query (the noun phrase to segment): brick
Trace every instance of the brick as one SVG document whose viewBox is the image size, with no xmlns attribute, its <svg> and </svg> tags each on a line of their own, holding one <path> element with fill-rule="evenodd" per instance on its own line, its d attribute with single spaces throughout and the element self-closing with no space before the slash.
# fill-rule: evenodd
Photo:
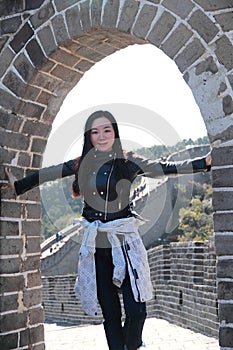
<svg viewBox="0 0 233 350">
<path fill-rule="evenodd" d="M 107 0 L 107 1 L 104 6 L 102 18 L 102 26 L 105 27 L 109 28 L 116 27 L 117 20 L 118 16 L 119 8 L 120 5 L 119 0 Z"/>
<path fill-rule="evenodd" d="M 82 27 L 84 31 L 85 32 L 91 29 L 90 9 L 90 2 L 88 1 L 84 1 L 86 2 L 80 2 L 80 15 Z"/>
<path fill-rule="evenodd" d="M 54 2 L 55 6 L 58 11 L 61 11 L 75 4 L 76 2 L 77 4 L 77 0 L 65 0 L 61 1 L 59 0 L 55 0 Z"/>
<path fill-rule="evenodd" d="M 5 138 L 1 141 L 3 141 L 5 147 L 14 148 L 12 149 L 17 149 L 21 148 L 23 150 L 27 150 L 29 145 L 29 137 L 25 135 L 17 133 L 13 133 L 9 134 L 10 133 L 5 133 Z"/>
<path fill-rule="evenodd" d="M 24 54 L 21 54 L 17 56 L 15 61 L 14 62 L 14 66 L 25 81 L 28 82 L 32 77 L 34 73 L 34 69 L 35 70 L 31 63 L 26 57 Z"/>
<path fill-rule="evenodd" d="M 52 59 L 68 67 L 72 67 L 76 64 L 79 59 L 78 57 L 74 55 L 63 50 L 58 50 L 51 56 L 51 60 Z"/>
<path fill-rule="evenodd" d="M 217 255 L 231 255 L 233 250 L 233 235 L 231 234 L 216 234 L 215 238 L 216 252 Z M 222 215 L 225 216 L 225 214 L 219 214 L 220 217 Z M 218 231 L 220 231 L 219 229 Z M 223 219 L 224 221 L 224 218 Z M 232 229 L 232 226 L 231 227 Z"/>
<path fill-rule="evenodd" d="M 162 42 L 172 29 L 176 22 L 176 18 L 172 15 L 166 11 L 164 11 L 158 20 L 155 24 L 153 28 L 148 37 L 148 40 L 154 44 L 158 47 L 160 46 Z"/>
<path fill-rule="evenodd" d="M 220 63 L 224 65 L 227 70 L 231 70 L 233 67 L 233 48 L 232 44 L 229 39 L 225 36 L 223 36 L 217 40 L 215 44 L 216 44 L 216 48 L 215 52 Z"/>
<path fill-rule="evenodd" d="M 44 311 L 42 307 L 37 307 L 39 308 L 32 309 L 29 311 L 29 315 L 30 325 L 35 325 L 39 323 L 43 323 L 44 321 Z"/>
<path fill-rule="evenodd" d="M 213 16 L 220 25 L 225 32 L 232 31 L 233 29 L 233 13 L 232 11 L 230 12 L 223 13 Z"/>
<path fill-rule="evenodd" d="M 193 8 L 194 6 L 190 0 L 164 0 L 162 3 L 162 5 L 176 14 L 182 18 L 186 18 Z"/>
<path fill-rule="evenodd" d="M 20 97 L 22 97 L 26 88 L 26 84 L 14 73 L 15 72 L 9 71 L 6 75 L 3 81 L 4 85 L 15 94 Z"/>
<path fill-rule="evenodd" d="M 36 29 L 38 28 L 48 21 L 54 14 L 55 12 L 52 3 L 50 2 L 39 10 L 40 11 L 36 11 L 35 14 L 30 17 L 30 21 L 34 29 Z"/>
<path fill-rule="evenodd" d="M 218 278 L 233 278 L 233 259 L 232 259 L 228 258 L 230 259 L 218 260 L 217 267 Z"/>
<path fill-rule="evenodd" d="M 36 9 L 40 8 L 41 4 L 42 5 L 45 0 L 33 0 L 35 1 L 30 0 L 26 0 L 25 3 L 25 9 L 28 10 Z"/>
<path fill-rule="evenodd" d="M 14 221 L 13 222 L 9 221 L 5 221 L 1 220 L 0 223 L 0 235 L 3 236 L 18 236 L 19 234 L 19 223 Z"/>
<path fill-rule="evenodd" d="M 29 273 L 28 272 L 27 279 L 27 288 L 40 287 L 41 287 L 41 274 L 38 270 L 37 272 Z"/>
<path fill-rule="evenodd" d="M 161 45 L 161 49 L 170 57 L 173 58 L 182 48 L 191 37 L 192 33 L 185 25 L 181 24 L 171 33 L 171 34 L 167 40 Z"/>
<path fill-rule="evenodd" d="M 0 252 L 1 255 L 12 255 L 21 254 L 23 249 L 23 243 L 21 239 L 19 238 L 9 238 L 5 239 L 1 239 Z"/>
<path fill-rule="evenodd" d="M 77 6 L 75 6 L 70 9 L 67 10 L 65 14 L 66 18 L 67 27 L 68 29 L 69 35 L 71 38 L 82 34 L 83 32 L 81 25 L 81 21 L 79 7 Z"/>
<path fill-rule="evenodd" d="M 57 65 L 52 72 L 53 75 L 65 81 L 70 79 L 66 79 L 70 76 L 71 78 L 72 76 L 77 74 L 76 72 L 68 68 L 61 65 Z"/>
<path fill-rule="evenodd" d="M 0 304 L 1 308 L 1 312 L 5 312 L 13 310 L 17 310 L 18 305 L 17 300 L 18 302 L 18 293 L 14 294 L 8 295 L 1 295 L 1 300 L 0 298 L 1 303 Z"/>
<path fill-rule="evenodd" d="M 16 218 L 20 218 L 21 216 L 22 209 L 22 205 L 20 203 L 14 202 L 3 202 L 2 205 L 2 211 L 1 213 L 3 217 L 9 217 Z"/>
<path fill-rule="evenodd" d="M 11 0 L 13 1 L 9 1 L 5 2 L 5 1 L 0 2 L 0 10 L 1 16 L 5 16 L 14 15 L 17 13 L 21 13 L 24 9 L 24 1 L 22 0 Z"/>
<path fill-rule="evenodd" d="M 62 44 L 64 42 L 69 39 L 66 27 L 64 21 L 64 19 L 62 15 L 57 15 L 57 16 L 53 18 L 51 23 L 53 28 L 54 36 L 55 34 L 56 41 L 58 45 Z"/>
<path fill-rule="evenodd" d="M 15 35 L 13 39 L 10 43 L 10 45 L 17 54 L 26 44 L 32 37 L 34 33 L 33 32 L 33 31 L 27 22 L 25 24 L 16 35 Z"/>
<path fill-rule="evenodd" d="M 233 146 L 230 146 L 226 147 L 216 147 L 212 149 L 212 156 L 214 161 L 217 160 L 217 164 L 215 164 L 219 166 L 224 165 L 232 165 L 231 159 L 233 158 Z M 222 170 L 224 170 L 223 168 Z"/>
<path fill-rule="evenodd" d="M 216 0 L 195 0 L 195 2 L 201 6 L 201 7 L 207 11 L 214 11 L 222 9 L 225 9 L 233 7 L 233 1 L 231 0 L 220 0 L 222 1 Z"/>
<path fill-rule="evenodd" d="M 94 0 L 96 1 L 92 1 L 91 6 L 91 15 L 92 27 L 100 26 L 101 22 L 101 14 L 102 10 L 103 0 Z"/>
<path fill-rule="evenodd" d="M 27 237 L 27 252 L 28 254 L 35 253 L 40 253 L 40 237 L 36 237 L 37 236 L 33 237 Z"/>
<path fill-rule="evenodd" d="M 25 206 L 25 210 L 27 218 L 28 219 L 40 219 L 41 217 L 41 205 L 39 204 L 26 204 Z"/>
<path fill-rule="evenodd" d="M 32 164 L 32 168 L 36 168 L 37 169 L 41 167 L 42 166 L 42 162 L 43 160 L 42 155 L 35 154 L 33 155 Z"/>
<path fill-rule="evenodd" d="M 20 259 L 18 258 L 7 258 L 5 259 L 1 259 L 0 272 L 2 274 L 7 274 L 16 273 L 20 272 L 20 266 L 21 268 Z"/>
<path fill-rule="evenodd" d="M 30 221 L 23 220 L 22 223 L 22 232 L 23 234 L 27 234 L 27 236 L 34 236 L 36 235 L 40 236 L 41 227 L 41 223 L 40 220 L 36 220 Z"/>
<path fill-rule="evenodd" d="M 0 348 L 3 350 L 12 349 L 16 349 L 18 345 L 18 332 L 16 333 L 1 335 L 0 340 Z"/>
<path fill-rule="evenodd" d="M 26 49 L 31 60 L 33 64 L 36 68 L 40 68 L 41 65 L 46 61 L 46 57 L 45 57 L 43 52 L 37 40 L 33 39 L 26 45 Z"/>
<path fill-rule="evenodd" d="M 233 112 L 233 101 L 231 96 L 229 95 L 228 95 L 223 98 L 223 110 L 225 115 L 228 116 L 226 115 L 231 115 Z"/>
<path fill-rule="evenodd" d="M 20 26 L 21 26 L 22 21 L 20 16 L 15 16 L 1 21 L 0 30 L 2 35 L 11 33 L 15 33 Z"/>
<path fill-rule="evenodd" d="M 24 290 L 23 294 L 23 298 L 24 304 L 26 308 L 30 308 L 36 305 L 41 304 L 42 297 L 42 293 L 41 288 L 39 289 L 34 289 L 28 290 L 30 289 Z"/>
<path fill-rule="evenodd" d="M 122 31 L 126 32 L 130 32 L 131 29 L 135 20 L 135 17 L 138 11 L 139 6 L 139 2 L 135 2 L 134 0 L 126 0 L 123 7 L 117 28 Z"/>
<path fill-rule="evenodd" d="M 27 324 L 27 313 L 25 312 L 23 313 L 15 313 L 4 315 L 2 315 L 2 332 L 8 332 L 13 331 L 19 329 L 26 328 Z"/>
<path fill-rule="evenodd" d="M 14 53 L 7 47 L 6 49 L 1 52 L 1 56 L 0 73 L 0 77 L 2 77 L 5 73 L 7 69 L 11 63 L 14 57 Z"/>
<path fill-rule="evenodd" d="M 41 265 L 40 256 L 38 253 L 38 256 L 34 256 L 32 257 L 28 256 L 27 259 L 22 262 L 22 271 L 26 271 L 40 269 Z"/>
<path fill-rule="evenodd" d="M 47 56 L 51 55 L 57 48 L 57 46 L 55 42 L 54 37 L 50 28 L 50 26 L 45 26 L 47 27 L 43 27 L 38 33 L 38 36 L 41 44 Z"/>
<path fill-rule="evenodd" d="M 33 138 L 31 149 L 31 152 L 35 152 L 38 153 L 43 154 L 44 151 L 46 147 L 47 141 L 48 140 L 40 138 L 34 137 L 36 138 Z"/>
<path fill-rule="evenodd" d="M 197 9 L 192 15 L 188 22 L 193 29 L 198 32 L 201 37 L 208 43 L 216 36 L 218 32 L 218 28 L 215 25 L 210 19 L 210 18 L 201 11 Z"/>
<path fill-rule="evenodd" d="M 8 293 L 12 292 L 16 292 L 21 291 L 24 287 L 24 276 L 20 275 L 16 276 L 9 276 L 5 277 L 1 276 L 0 279 L 0 286 L 1 290 L 0 292 L 3 293 L 8 292 Z"/>
<path fill-rule="evenodd" d="M 222 326 L 220 327 L 219 336 L 219 343 L 220 347 L 228 348 L 233 347 L 233 328 L 225 326 L 226 327 Z"/>
<path fill-rule="evenodd" d="M 212 172 L 212 179 L 213 187 L 232 187 L 233 185 L 233 181 L 232 183 L 233 177 L 233 168 L 225 168 L 223 169 L 213 169 Z M 230 160 L 231 159 L 228 159 L 228 163 Z"/>
<path fill-rule="evenodd" d="M 154 18 L 157 12 L 157 7 L 150 5 L 144 5 L 141 10 L 138 16 L 135 24 L 133 28 L 133 32 L 136 36 L 141 38 L 145 38 L 150 28 L 152 21 Z"/>
<path fill-rule="evenodd" d="M 227 303 L 225 304 L 219 303 L 219 318 L 220 322 L 225 321 L 223 322 L 229 323 L 233 323 L 233 305 L 231 303 L 227 304 Z"/>
<path fill-rule="evenodd" d="M 51 129 L 51 126 L 47 124 L 35 120 L 35 121 L 28 120 L 25 124 L 23 128 L 22 132 L 26 134 L 32 134 L 35 136 L 46 137 L 48 136 Z"/>
<path fill-rule="evenodd" d="M 18 166 L 26 167 L 30 167 L 31 163 L 31 155 L 27 152 L 20 152 L 19 156 L 18 157 Z"/>
<path fill-rule="evenodd" d="M 19 103 L 19 99 L 14 96 L 10 93 L 5 90 L 1 89 L 0 90 L 0 103 L 1 107 L 12 112 L 16 112 L 17 111 L 17 107 Z"/>
<path fill-rule="evenodd" d="M 20 332 L 20 347 L 28 346 L 28 348 L 31 348 L 31 345 L 34 344 L 41 342 L 44 340 L 44 329 L 43 325 L 39 325 L 39 326 L 26 329 L 26 330 Z M 35 349 L 35 347 L 32 348 Z"/>
<path fill-rule="evenodd" d="M 214 191 L 212 197 L 212 203 L 215 210 L 233 210 L 233 204 L 232 197 L 233 193 L 232 191 L 226 192 L 228 191 Z"/>
<path fill-rule="evenodd" d="M 197 60 L 203 54 L 205 50 L 203 46 L 199 40 L 198 39 L 194 39 L 191 43 L 188 44 L 180 54 L 176 57 L 175 61 L 182 73 L 185 70 Z"/>
<path fill-rule="evenodd" d="M 200 63 L 195 67 L 195 71 L 196 75 L 201 75 L 202 73 L 209 72 L 213 74 L 217 73 L 218 72 L 218 68 L 213 59 L 213 57 L 209 56 L 211 57 L 209 57 Z"/>
<path fill-rule="evenodd" d="M 8 113 L 2 110 L 0 110 L 0 127 L 5 128 L 3 129 L 14 131 L 18 131 L 20 127 L 22 124 L 23 120 L 22 118 L 10 113 Z"/>
<path fill-rule="evenodd" d="M 159 4 L 160 2 L 160 0 L 147 0 L 150 2 L 155 4 Z"/>
</svg>

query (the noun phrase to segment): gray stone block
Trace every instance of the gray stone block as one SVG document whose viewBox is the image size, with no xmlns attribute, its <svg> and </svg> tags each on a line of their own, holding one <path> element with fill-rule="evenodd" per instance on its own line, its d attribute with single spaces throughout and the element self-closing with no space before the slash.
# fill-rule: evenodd
<svg viewBox="0 0 233 350">
<path fill-rule="evenodd" d="M 69 9 L 67 10 L 65 14 L 66 21 L 68 29 L 69 35 L 72 38 L 83 33 L 83 30 L 81 25 L 81 21 L 79 8 L 80 7 L 76 6 Z"/>
<path fill-rule="evenodd" d="M 44 54 L 37 40 L 36 39 L 32 39 L 26 46 L 26 49 L 29 56 L 33 64 L 36 68 L 40 68 L 40 67 L 46 60 L 47 59 Z"/>
<path fill-rule="evenodd" d="M 184 24 L 180 24 L 171 34 L 165 42 L 161 45 L 161 49 L 170 57 L 173 58 L 182 48 L 191 37 L 192 33 Z"/>
<path fill-rule="evenodd" d="M 149 35 L 147 39 L 158 47 L 160 47 L 161 43 L 172 29 L 176 22 L 176 18 L 166 11 L 162 13 L 162 14 L 157 21 L 154 26 Z"/>
<path fill-rule="evenodd" d="M 224 114 L 227 116 L 228 115 L 229 115 L 233 114 L 233 103 L 232 96 L 228 95 L 224 97 L 222 101 Z"/>
<path fill-rule="evenodd" d="M 14 73 L 15 72 L 9 71 L 4 78 L 3 82 L 6 87 L 19 97 L 22 97 L 24 92 L 26 88 L 26 84 Z"/>
<path fill-rule="evenodd" d="M 229 39 L 225 36 L 223 36 L 217 40 L 216 43 L 216 48 L 215 52 L 220 63 L 224 65 L 227 70 L 229 70 L 233 69 L 233 48 L 232 44 Z"/>
<path fill-rule="evenodd" d="M 161 4 L 182 18 L 186 18 L 193 8 L 194 7 L 193 3 L 189 0 L 164 0 Z"/>
<path fill-rule="evenodd" d="M 47 56 L 51 55 L 57 48 L 57 46 L 55 42 L 53 34 L 51 30 L 50 26 L 45 26 L 47 27 L 43 27 L 38 33 L 38 36 L 43 49 Z"/>
<path fill-rule="evenodd" d="M 225 326 L 221 326 L 220 328 L 219 335 L 219 344 L 221 347 L 228 348 L 233 347 L 233 328 Z"/>
<path fill-rule="evenodd" d="M 233 210 L 233 204 L 232 195 L 232 191 L 214 191 L 212 197 L 212 203 L 215 211 L 222 210 Z"/>
<path fill-rule="evenodd" d="M 191 43 L 188 44 L 180 54 L 176 57 L 175 61 L 182 73 L 184 71 L 199 58 L 204 53 L 205 49 L 202 44 L 198 39 L 194 39 Z"/>
<path fill-rule="evenodd" d="M 219 255 L 232 255 L 233 247 L 233 234 L 227 234 L 222 233 L 224 234 L 216 234 L 215 238 L 216 254 Z M 228 215 L 226 214 L 219 214 L 220 217 L 223 216 L 222 220 L 224 221 L 224 219 L 228 219 Z M 221 222 L 221 220 L 219 220 L 219 226 L 221 227 L 216 227 L 217 229 L 222 227 Z M 229 226 L 233 227 L 231 221 L 231 223 Z M 217 231 L 221 231 L 220 228 L 219 230 L 215 230 Z"/>
<path fill-rule="evenodd" d="M 23 54 L 18 55 L 15 60 L 14 62 L 14 66 L 19 73 L 26 82 L 28 82 L 32 77 L 35 72 L 35 68 L 32 65 L 29 59 L 22 53 Z"/>
<path fill-rule="evenodd" d="M 212 179 L 213 187 L 232 187 L 233 185 L 233 169 L 231 168 L 226 168 L 222 169 L 212 169 Z M 229 158 L 228 163 L 230 160 Z"/>
<path fill-rule="evenodd" d="M 118 29 L 125 32 L 130 32 L 130 31 L 135 20 L 135 17 L 137 13 L 139 6 L 139 2 L 137 2 L 133 0 L 126 0 L 122 9 L 120 19 L 118 25 Z"/>
<path fill-rule="evenodd" d="M 92 1 L 91 6 L 91 17 L 92 27 L 95 27 L 100 25 L 101 23 L 101 14 L 102 10 L 103 0 L 94 0 L 96 1 Z"/>
<path fill-rule="evenodd" d="M 10 45 L 12 48 L 16 53 L 20 51 L 34 34 L 33 30 L 31 28 L 28 23 L 24 23 L 26 24 L 21 28 L 19 32 L 16 33 L 13 39 L 10 43 Z"/>
<path fill-rule="evenodd" d="M 52 28 L 53 26 L 53 30 L 56 40 L 57 44 L 59 45 L 66 41 L 69 37 L 67 31 L 64 20 L 64 17 L 61 15 L 57 15 L 59 16 L 54 17 L 51 22 Z"/>
<path fill-rule="evenodd" d="M 109 28 L 113 28 L 116 27 L 120 3 L 119 0 L 107 0 L 107 1 L 104 6 L 103 11 L 102 22 L 101 24 L 105 27 Z"/>
<path fill-rule="evenodd" d="M 0 77 L 2 77 L 5 73 L 8 67 L 12 61 L 14 57 L 14 53 L 8 48 L 7 48 L 1 52 L 1 56 L 0 73 Z"/>
<path fill-rule="evenodd" d="M 233 278 L 233 259 L 232 259 L 228 258 L 230 259 L 218 260 L 217 266 L 217 270 L 218 278 Z"/>
<path fill-rule="evenodd" d="M 207 11 L 213 11 L 230 8 L 233 7 L 233 1 L 231 0 L 220 0 L 222 1 L 216 0 L 195 0 L 195 2 L 201 6 L 201 7 Z"/>
<path fill-rule="evenodd" d="M 34 29 L 36 29 L 38 28 L 45 23 L 50 20 L 53 15 L 54 15 L 55 11 L 53 7 L 52 2 L 50 2 L 44 6 L 33 15 L 30 17 L 30 21 Z"/>
<path fill-rule="evenodd" d="M 1 35 L 12 33 L 15 33 L 21 25 L 22 22 L 21 17 L 22 16 L 14 16 L 14 17 L 3 20 L 0 23 L 0 31 Z"/>
<path fill-rule="evenodd" d="M 208 43 L 216 36 L 219 30 L 218 29 L 216 25 L 211 21 L 209 17 L 199 10 L 195 11 L 197 12 L 194 12 L 188 22 L 194 30 L 198 32 L 201 37 Z"/>
<path fill-rule="evenodd" d="M 133 28 L 133 32 L 136 36 L 141 38 L 145 38 L 150 28 L 152 22 L 157 12 L 157 7 L 150 5 L 144 5 L 141 10 L 138 16 L 135 24 Z"/>
<path fill-rule="evenodd" d="M 89 8 L 90 10 L 90 0 L 88 0 L 84 2 L 80 2 L 80 12 L 81 24 L 84 32 L 85 32 L 91 29 L 91 24 L 90 13 Z"/>
</svg>

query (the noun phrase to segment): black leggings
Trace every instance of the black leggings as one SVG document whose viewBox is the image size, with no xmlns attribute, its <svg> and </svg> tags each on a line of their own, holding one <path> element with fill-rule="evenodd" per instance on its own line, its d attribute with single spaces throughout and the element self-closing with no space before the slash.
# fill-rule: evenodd
<svg viewBox="0 0 233 350">
<path fill-rule="evenodd" d="M 111 252 L 111 248 L 96 248 L 95 258 L 96 266 L 97 286 L 98 298 L 102 311 L 104 319 L 104 327 L 108 345 L 110 350 L 123 350 L 125 345 L 127 346 L 127 350 L 135 350 L 142 345 L 142 333 L 143 327 L 146 317 L 146 303 L 135 302 L 131 287 L 128 272 L 121 288 L 123 297 L 124 307 L 126 316 L 124 326 L 122 326 L 121 317 L 122 319 L 121 306 L 119 296 L 119 289 L 112 283 L 113 269 L 112 257 Z"/>
</svg>

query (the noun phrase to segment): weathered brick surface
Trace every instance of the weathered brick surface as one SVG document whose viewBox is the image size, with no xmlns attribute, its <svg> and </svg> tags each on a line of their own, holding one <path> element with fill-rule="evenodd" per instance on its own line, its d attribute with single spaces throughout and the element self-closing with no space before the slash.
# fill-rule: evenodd
<svg viewBox="0 0 233 350">
<path fill-rule="evenodd" d="M 172 15 L 166 11 L 162 13 L 162 14 L 159 18 L 155 24 L 148 37 L 148 40 L 152 43 L 159 47 L 165 38 L 172 29 L 176 22 L 176 18 Z"/>
<path fill-rule="evenodd" d="M 170 57 L 173 58 L 182 48 L 191 37 L 192 33 L 187 27 L 182 24 L 180 24 L 173 32 L 165 42 L 161 45 L 161 49 Z"/>
<path fill-rule="evenodd" d="M 220 328 L 220 332 L 219 337 L 220 341 L 219 342 L 220 346 L 230 348 L 228 347 L 233 347 L 233 328 L 229 327 L 224 327 L 224 326 Z"/>
<path fill-rule="evenodd" d="M 195 39 L 185 47 L 183 51 L 179 54 L 175 60 L 179 68 L 182 72 L 185 70 L 199 58 L 204 52 L 204 48 L 202 44 L 198 39 Z"/>
<path fill-rule="evenodd" d="M 39 289 L 30 289 L 24 290 L 23 295 L 23 301 L 24 305 L 26 308 L 30 308 L 34 306 L 35 305 L 39 305 L 41 302 L 42 293 L 41 288 Z"/>
<path fill-rule="evenodd" d="M 157 12 L 157 7 L 145 4 L 142 8 L 138 16 L 135 24 L 133 28 L 133 33 L 137 36 L 141 38 L 145 38 L 150 28 L 152 21 L 154 18 Z"/>
<path fill-rule="evenodd" d="M 0 340 L 0 348 L 4 350 L 5 349 L 12 349 L 17 348 L 18 344 L 18 333 L 15 333 L 11 334 L 1 335 Z"/>
<path fill-rule="evenodd" d="M 225 304 L 219 303 L 219 317 L 220 321 L 225 321 L 227 323 L 233 323 L 233 305 L 230 303 L 223 303 Z"/>
<path fill-rule="evenodd" d="M 135 20 L 135 17 L 137 13 L 139 6 L 139 2 L 136 2 L 132 0 L 126 0 L 123 7 L 121 14 L 120 21 L 119 19 L 118 29 L 123 31 L 125 32 L 129 32 Z"/>
<path fill-rule="evenodd" d="M 6 295 L 1 295 L 0 304 L 2 313 L 3 312 L 14 310 L 17 310 L 18 306 L 18 293 L 14 293 L 16 294 Z"/>
<path fill-rule="evenodd" d="M 116 26 L 120 2 L 119 0 L 107 0 L 103 10 L 103 16 L 102 25 L 105 27 L 112 27 L 114 28 Z"/>
<path fill-rule="evenodd" d="M 233 84 L 233 55 L 231 30 L 233 25 L 231 9 L 233 5 L 232 0 L 152 0 L 145 2 L 129 0 L 101 0 L 89 1 L 69 0 L 39 1 L 21 0 L 0 2 L 1 30 L 0 47 L 1 53 L 0 76 L 1 80 L 0 105 L 5 111 L 0 114 L 0 124 L 4 130 L 13 131 L 10 135 L 4 131 L 1 135 L 1 144 L 5 147 L 1 151 L 1 157 L 6 165 L 14 162 L 13 170 L 18 178 L 40 166 L 42 155 L 52 122 L 65 96 L 79 80 L 83 73 L 104 57 L 131 44 L 144 43 L 140 38 L 146 38 L 153 20 L 157 20 L 151 34 L 151 42 L 158 46 L 168 55 L 174 59 L 181 71 L 185 72 L 196 99 L 201 108 L 204 96 L 210 96 L 215 108 L 207 107 L 202 111 L 211 140 L 231 141 L 233 130 L 230 120 L 233 109 L 231 88 Z M 217 331 L 212 324 L 216 325 L 216 301 L 213 295 L 215 267 L 201 258 L 202 252 L 198 253 L 192 263 L 192 252 L 188 251 L 183 260 L 184 264 L 180 264 L 174 248 L 168 255 L 168 250 L 164 264 L 156 255 L 156 261 L 163 270 L 156 272 L 165 278 L 160 291 L 155 283 L 158 310 L 157 314 L 177 310 L 170 316 L 172 321 L 180 322 L 179 317 L 188 315 L 185 326 L 193 325 L 198 317 L 202 320 L 195 327 L 209 334 Z M 14 192 L 9 190 L 2 193 L 2 203 L 3 215 L 10 216 L 9 223 L 1 222 L 1 236 L 13 244 L 1 248 L 8 253 L 9 259 L 3 259 L 2 271 L 24 271 L 25 276 L 11 276 L 2 279 L 1 289 L 14 299 L 8 299 L 11 323 L 17 325 L 12 316 L 15 312 L 15 295 L 24 290 L 24 277 L 30 274 L 27 280 L 30 286 L 39 286 L 39 275 L 33 273 L 40 268 L 40 254 L 38 241 L 40 233 L 39 212 L 20 203 L 29 200 L 35 203 L 35 209 L 40 199 L 40 191 L 35 189 L 19 197 L 16 203 Z M 215 230 L 223 233 L 216 236 L 216 251 L 221 256 L 232 256 L 233 249 L 231 235 L 233 224 L 230 195 L 232 186 L 231 167 L 221 169 L 217 168 L 212 170 L 214 188 L 225 187 L 224 191 L 215 191 L 213 195 Z M 21 335 L 21 346 L 40 350 L 44 349 L 43 336 L 39 325 L 32 332 L 29 325 L 37 326 L 35 311 L 34 316 L 27 314 L 27 321 Z M 214 166 L 231 165 L 232 147 L 213 148 L 213 156 Z M 26 255 L 30 250 L 32 255 L 17 259 L 11 256 L 16 250 L 15 238 L 22 236 L 26 245 Z M 221 325 L 220 341 L 227 348 L 231 347 L 232 329 Z M 227 258 L 219 261 L 218 279 L 232 275 L 231 263 L 227 265 Z M 5 343 L 10 349 L 18 346 L 18 333 L 5 336 Z M 223 298 L 221 313 L 222 320 L 233 321 Z M 185 288 L 191 270 L 195 287 L 190 295 Z M 192 306 L 201 297 L 205 302 L 200 309 Z M 33 304 L 33 295 L 27 294 L 27 307 Z M 37 218 L 27 223 L 23 219 L 24 214 Z M 57 45 L 62 45 L 66 55 L 57 50 Z M 174 283 L 172 293 L 168 287 L 170 282 Z M 57 53 L 51 59 L 47 57 L 53 51 Z M 149 304 L 149 314 L 154 308 L 154 304 Z M 174 274 L 171 274 L 171 264 L 174 264 Z M 4 177 L 3 168 L 0 168 L 0 176 Z M 42 311 L 37 318 L 42 322 Z M 206 279 L 205 293 L 202 284 Z M 205 318 L 207 312 L 211 321 Z M 194 308 L 198 315 L 192 313 Z M 23 250 L 20 245 L 19 254 Z M 34 301 L 38 302 L 37 294 Z M 95 30 L 88 32 L 94 26 Z"/>
<path fill-rule="evenodd" d="M 223 234 L 217 234 L 215 238 L 216 249 L 216 253 L 219 255 L 232 255 L 233 243 L 233 234 L 225 233 L 227 234 L 221 233 Z M 232 227 L 231 225 L 231 231 L 232 229 L 233 225 Z M 222 231 L 220 230 L 215 230 L 218 231 Z M 226 217 L 225 219 L 227 219 Z M 223 219 L 224 221 L 224 218 Z"/>
<path fill-rule="evenodd" d="M 195 12 L 194 12 L 188 22 L 199 34 L 207 43 L 211 41 L 217 34 L 218 33 L 218 29 L 216 25 L 210 20 L 208 16 L 203 13 L 203 12 L 199 10 Z"/>
<path fill-rule="evenodd" d="M 233 278 L 233 259 L 229 258 L 230 259 L 219 259 L 217 264 L 218 272 L 218 278 Z"/>
<path fill-rule="evenodd" d="M 161 4 L 170 10 L 175 13 L 182 18 L 186 18 L 191 11 L 193 9 L 194 5 L 190 0 L 164 0 Z"/>
<path fill-rule="evenodd" d="M 227 70 L 231 70 L 233 67 L 233 48 L 232 44 L 229 39 L 225 36 L 223 36 L 216 41 L 216 49 L 215 51 L 218 58 L 219 62 L 225 66 Z"/>
<path fill-rule="evenodd" d="M 40 342 L 44 340 L 44 329 L 43 325 L 38 325 L 37 327 L 29 328 L 24 331 L 21 331 L 20 334 L 20 345 L 21 347 L 30 346 L 30 344 L 35 344 Z"/>
</svg>

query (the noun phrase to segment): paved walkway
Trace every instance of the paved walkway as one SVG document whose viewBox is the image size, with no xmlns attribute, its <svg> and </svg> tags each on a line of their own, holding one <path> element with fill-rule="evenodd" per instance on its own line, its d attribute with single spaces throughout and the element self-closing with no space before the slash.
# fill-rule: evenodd
<svg viewBox="0 0 233 350">
<path fill-rule="evenodd" d="M 219 350 L 218 340 L 214 338 L 208 337 L 190 330 L 179 327 L 164 320 L 153 318 L 148 318 L 145 324 L 143 334 L 143 339 L 146 344 L 145 350 Z M 83 350 L 108 350 L 102 325 L 72 326 L 65 326 L 49 323 L 45 323 L 45 334 L 46 350 L 70 350 L 74 349 Z"/>
</svg>

